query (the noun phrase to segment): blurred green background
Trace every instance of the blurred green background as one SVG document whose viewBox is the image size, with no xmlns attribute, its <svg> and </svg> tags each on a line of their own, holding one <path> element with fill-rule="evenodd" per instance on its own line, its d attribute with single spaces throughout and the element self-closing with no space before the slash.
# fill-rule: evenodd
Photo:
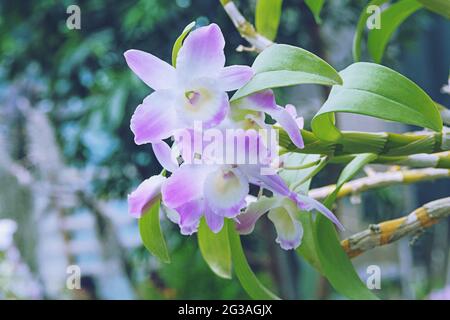
<svg viewBox="0 0 450 320">
<path fill-rule="evenodd" d="M 0 273 L 0 298 L 161 299 L 229 299 L 248 298 L 236 280 L 224 280 L 216 277 L 202 260 L 195 238 L 179 236 L 178 227 L 165 220 L 163 226 L 172 257 L 172 264 L 164 265 L 149 255 L 141 245 L 136 221 L 127 216 L 126 195 L 144 179 L 162 170 L 147 145 L 135 146 L 128 122 L 135 108 L 151 90 L 127 68 L 122 53 L 128 49 L 142 49 L 169 62 L 173 43 L 188 22 L 196 21 L 198 26 L 215 22 L 221 27 L 226 39 L 227 64 L 252 64 L 254 53 L 237 53 L 234 48 L 244 43 L 217 1 L 186 0 L 86 1 L 14 1 L 0 0 L 0 219 L 8 218 L 17 222 L 18 228 L 15 234 L 16 264 L 26 269 L 22 288 L 13 277 L 19 275 L 12 266 Z M 355 263 L 362 273 L 369 264 L 382 264 L 383 288 L 379 293 L 382 298 L 424 298 L 450 281 L 449 256 L 449 223 L 444 222 L 424 234 L 412 247 L 401 243 L 357 259 Z M 443 18 L 422 10 L 407 20 L 395 35 L 387 51 L 385 64 L 403 73 L 421 85 L 437 102 L 450 106 L 450 98 L 440 93 L 440 88 L 447 81 L 450 60 L 450 25 Z M 327 1 L 322 14 L 323 24 L 318 26 L 302 1 L 286 0 L 283 4 L 283 13 L 277 42 L 293 44 L 314 52 L 340 70 L 351 63 L 351 41 L 356 23 L 365 1 Z M 271 225 L 261 221 L 253 235 L 243 238 L 250 262 L 262 281 L 286 298 L 294 299 L 339 298 L 321 277 L 293 253 L 281 251 L 274 242 L 275 234 Z M 446 195 L 450 189 L 448 180 L 409 187 L 387 188 L 364 195 L 362 203 L 342 201 L 341 211 L 351 210 L 350 219 L 357 220 L 362 226 L 403 215 L 419 205 Z M 278 90 L 279 103 L 293 103 L 306 119 L 311 118 L 326 98 L 326 89 L 315 86 Z M 80 265 L 82 290 L 67 290 L 66 285 L 68 264 Z M 68 30 L 66 9 L 73 3 L 81 8 L 81 30 Z M 320 174 L 313 186 L 335 182 L 337 169 L 332 167 Z M 255 1 L 236 1 L 242 11 L 251 21 L 254 14 Z"/>
</svg>

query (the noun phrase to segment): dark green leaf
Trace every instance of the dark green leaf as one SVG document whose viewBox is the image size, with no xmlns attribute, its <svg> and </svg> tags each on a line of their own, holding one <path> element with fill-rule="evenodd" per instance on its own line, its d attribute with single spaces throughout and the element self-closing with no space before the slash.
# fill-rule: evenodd
<svg viewBox="0 0 450 320">
<path fill-rule="evenodd" d="M 389 7 L 381 13 L 381 28 L 369 30 L 368 39 L 368 50 L 375 62 L 380 63 L 387 44 L 393 33 L 404 20 L 423 6 L 416 0 L 402 0 Z"/>
<path fill-rule="evenodd" d="M 204 218 L 202 218 L 198 232 L 198 241 L 201 253 L 204 259 L 215 274 L 223 278 L 230 279 L 231 277 L 231 255 L 230 246 L 228 238 L 227 224 L 225 224 L 221 231 L 216 234 L 211 231 Z"/>
<path fill-rule="evenodd" d="M 320 13 L 324 4 L 325 0 L 305 0 L 305 3 L 309 8 L 313 14 L 315 19 L 317 23 L 321 23 Z"/>
<path fill-rule="evenodd" d="M 160 218 L 159 214 L 160 204 L 159 200 L 150 206 L 139 220 L 139 231 L 144 245 L 151 253 L 162 261 L 166 263 L 170 263 L 170 259 L 166 244 L 160 227 Z"/>
<path fill-rule="evenodd" d="M 442 131 L 442 119 L 433 100 L 418 86 L 407 78 L 393 70 L 377 64 L 360 62 L 351 65 L 340 73 L 344 81 L 343 86 L 333 86 L 329 97 L 312 121 L 312 129 L 318 138 L 328 141 L 336 141 L 342 136 L 334 124 L 334 112 L 342 112 L 360 114 L 374 117 L 423 127 L 438 131 Z"/>
<path fill-rule="evenodd" d="M 234 221 L 227 219 L 226 222 L 228 225 L 228 232 L 233 264 L 236 275 L 244 289 L 251 298 L 257 300 L 278 300 L 279 298 L 273 293 L 261 284 L 251 269 L 248 263 L 243 250 L 239 234 L 235 231 Z"/>
<path fill-rule="evenodd" d="M 448 0 L 419 0 L 423 5 L 426 8 L 449 19 L 450 19 L 450 1 Z"/>
<path fill-rule="evenodd" d="M 278 29 L 279 24 L 282 10 L 282 0 L 257 0 L 255 19 L 256 30 L 261 34 L 270 40 L 274 40 L 276 36 Z"/>
<path fill-rule="evenodd" d="M 288 45 L 280 44 L 274 44 L 258 55 L 254 62 L 252 67 L 255 72 L 255 76 L 243 87 L 237 91 L 231 100 L 235 100 L 251 94 L 265 89 L 310 83 L 328 85 L 342 84 L 342 81 L 338 73 L 326 62 L 317 56 L 310 52 L 300 48 Z"/>
<path fill-rule="evenodd" d="M 320 264 L 323 275 L 327 278 L 336 291 L 351 299 L 378 299 L 363 283 L 356 272 L 349 258 L 343 249 L 333 223 L 322 215 L 318 215 L 316 219 L 314 237 L 315 235 L 315 243 Z M 337 193 L 344 183 L 348 181 L 365 165 L 377 158 L 376 154 L 361 154 L 352 160 L 344 169 L 339 177 L 335 191 L 325 199 L 324 204 L 330 209 L 335 200 Z"/>
</svg>

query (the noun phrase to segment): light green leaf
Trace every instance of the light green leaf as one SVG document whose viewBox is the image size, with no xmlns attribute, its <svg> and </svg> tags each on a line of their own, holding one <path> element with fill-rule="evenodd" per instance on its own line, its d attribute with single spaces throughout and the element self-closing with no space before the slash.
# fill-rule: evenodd
<svg viewBox="0 0 450 320">
<path fill-rule="evenodd" d="M 395 31 L 402 22 L 423 6 L 416 0 L 402 0 L 389 7 L 381 13 L 381 28 L 369 30 L 368 37 L 368 50 L 375 62 L 380 63 L 382 59 L 385 48 L 394 31 Z"/>
<path fill-rule="evenodd" d="M 320 13 L 324 4 L 325 0 L 305 0 L 305 3 L 309 8 L 313 14 L 316 21 L 316 23 L 321 23 Z"/>
<path fill-rule="evenodd" d="M 342 112 L 360 114 L 387 120 L 424 127 L 437 131 L 442 131 L 442 119 L 433 100 L 418 86 L 407 78 L 393 70 L 377 64 L 360 62 L 351 65 L 339 73 L 344 81 L 343 86 L 333 86 L 328 99 L 313 119 L 311 124 L 314 133 L 318 138 L 328 141 L 338 141 L 341 136 L 340 131 L 334 126 L 334 112 Z"/>
<path fill-rule="evenodd" d="M 232 101 L 265 89 L 289 86 L 308 83 L 315 84 L 330 85 L 341 84 L 342 81 L 337 71 L 326 62 L 317 56 L 310 52 L 300 48 L 283 44 L 274 44 L 260 53 L 253 63 L 252 67 L 255 72 L 255 76 L 243 87 L 236 92 L 232 98 Z"/>
<path fill-rule="evenodd" d="M 336 231 L 332 222 L 322 215 L 318 215 L 315 224 L 315 232 L 317 253 L 319 257 L 322 272 L 336 291 L 348 298 L 353 299 L 358 299 L 371 300 L 378 299 L 376 295 L 369 290 L 361 280 L 355 270 L 350 260 L 341 245 Z"/>
<path fill-rule="evenodd" d="M 450 1 L 448 0 L 419 0 L 423 5 L 426 8 L 449 19 L 450 19 Z"/>
<path fill-rule="evenodd" d="M 201 253 L 208 265 L 215 274 L 223 278 L 230 279 L 231 277 L 231 252 L 228 237 L 227 224 L 225 224 L 221 231 L 216 234 L 210 230 L 204 218 L 202 218 L 198 231 L 198 241 Z"/>
<path fill-rule="evenodd" d="M 278 300 L 281 299 L 261 284 L 251 269 L 248 263 L 243 250 L 239 234 L 235 231 L 234 221 L 226 218 L 226 222 L 228 225 L 228 235 L 229 239 L 234 270 L 238 279 L 246 292 L 252 299 L 259 300 Z"/>
<path fill-rule="evenodd" d="M 274 40 L 276 36 L 278 30 L 282 9 L 282 0 L 257 0 L 255 19 L 256 30 L 261 34 L 270 40 Z"/>
<path fill-rule="evenodd" d="M 377 296 L 370 291 L 361 280 L 355 270 L 349 258 L 343 249 L 333 223 L 322 215 L 318 215 L 316 219 L 314 236 L 315 238 L 315 244 L 322 272 L 337 292 L 351 299 L 378 299 Z M 351 161 L 344 169 L 339 177 L 335 191 L 325 199 L 324 204 L 330 209 L 335 200 L 337 193 L 344 183 L 348 181 L 365 165 L 376 159 L 376 154 L 360 154 Z"/>
<path fill-rule="evenodd" d="M 175 68 L 176 66 L 176 61 L 178 53 L 182 45 L 184 39 L 195 26 L 196 22 L 194 21 L 192 22 L 186 26 L 181 34 L 176 40 L 173 46 L 172 53 L 172 64 Z"/>
<path fill-rule="evenodd" d="M 372 153 L 362 153 L 364 154 L 359 154 L 350 162 L 346 166 L 341 173 L 338 179 L 335 189 L 327 198 L 324 203 L 328 207 L 333 204 L 339 191 L 346 182 L 353 178 L 356 173 L 367 164 L 377 159 L 377 155 Z"/>
<path fill-rule="evenodd" d="M 380 6 L 384 3 L 388 2 L 390 0 L 372 0 L 365 6 L 360 16 L 356 27 L 355 34 L 353 40 L 353 45 L 352 50 L 354 62 L 357 62 L 361 60 L 361 46 L 363 34 L 366 26 L 367 19 L 374 13 L 367 9 L 372 5 Z"/>
<path fill-rule="evenodd" d="M 144 245 L 147 249 L 152 254 L 158 258 L 162 261 L 166 263 L 170 263 L 170 259 L 166 244 L 160 227 L 160 218 L 159 214 L 160 204 L 159 200 L 153 204 L 149 207 L 139 220 L 139 231 Z"/>
</svg>

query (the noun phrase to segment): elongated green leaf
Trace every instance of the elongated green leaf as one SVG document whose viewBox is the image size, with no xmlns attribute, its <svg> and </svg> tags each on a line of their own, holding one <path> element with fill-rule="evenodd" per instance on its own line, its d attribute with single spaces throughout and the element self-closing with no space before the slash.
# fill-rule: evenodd
<svg viewBox="0 0 450 320">
<path fill-rule="evenodd" d="M 273 293 L 261 284 L 251 269 L 248 263 L 243 250 L 239 235 L 235 229 L 234 222 L 228 218 L 226 222 L 228 225 L 228 233 L 234 269 L 237 277 L 244 289 L 251 298 L 257 300 L 278 300 L 279 298 Z"/>
<path fill-rule="evenodd" d="M 368 50 L 375 62 L 380 63 L 382 59 L 385 48 L 394 31 L 395 31 L 402 22 L 423 6 L 416 0 L 402 0 L 392 5 L 381 13 L 381 28 L 369 30 L 368 37 Z"/>
<path fill-rule="evenodd" d="M 317 23 L 321 23 L 320 13 L 324 4 L 325 0 L 305 0 L 305 3 L 309 8 L 313 14 L 315 19 Z"/>
<path fill-rule="evenodd" d="M 255 76 L 243 87 L 237 91 L 231 100 L 235 100 L 251 94 L 265 89 L 310 83 L 312 84 L 333 85 L 342 83 L 340 76 L 329 64 L 317 56 L 310 52 L 300 48 L 283 44 L 274 44 L 266 49 L 258 55 L 252 66 L 255 72 Z"/>
<path fill-rule="evenodd" d="M 160 227 L 160 219 L 159 215 L 160 203 L 161 202 L 157 201 L 152 205 L 147 210 L 139 220 L 139 231 L 144 245 L 151 253 L 162 261 L 166 263 L 170 263 L 170 259 L 166 244 Z"/>
<path fill-rule="evenodd" d="M 332 222 L 322 215 L 318 215 L 315 224 L 315 232 L 317 251 L 320 261 L 322 272 L 336 291 L 350 299 L 363 300 L 369 300 L 378 299 L 376 295 L 369 290 L 360 279 L 347 255 L 341 246 L 336 230 Z"/>
<path fill-rule="evenodd" d="M 175 68 L 176 66 L 176 61 L 178 53 L 182 45 L 184 39 L 195 26 L 195 21 L 192 22 L 186 26 L 181 34 L 176 40 L 173 46 L 172 53 L 172 64 Z"/>
<path fill-rule="evenodd" d="M 259 33 L 263 35 L 270 40 L 274 40 L 276 36 L 278 30 L 282 9 L 282 0 L 258 0 L 256 7 L 255 22 L 256 28 Z"/>
<path fill-rule="evenodd" d="M 206 223 L 205 219 L 202 218 L 198 231 L 198 241 L 201 253 L 204 259 L 215 274 L 223 278 L 230 279 L 231 277 L 231 252 L 228 237 L 227 224 L 225 224 L 221 231 L 216 234 L 211 231 Z"/>
<path fill-rule="evenodd" d="M 450 1 L 448 0 L 419 0 L 423 5 L 426 8 L 449 19 L 450 19 Z"/>
<path fill-rule="evenodd" d="M 371 0 L 364 8 L 360 16 L 357 24 L 353 41 L 352 51 L 354 62 L 359 62 L 361 59 L 361 48 L 363 35 L 366 25 L 367 19 L 374 13 L 367 9 L 373 5 L 378 6 L 389 1 L 390 0 Z"/>
<path fill-rule="evenodd" d="M 320 263 L 321 269 L 324 275 L 335 289 L 337 291 L 343 295 L 351 299 L 378 299 L 363 283 L 356 272 L 349 258 L 343 249 L 333 223 L 322 215 L 320 215 L 316 218 L 314 235 L 317 252 Z M 337 193 L 344 183 L 348 181 L 365 165 L 376 159 L 376 154 L 361 154 L 354 158 L 344 169 L 339 177 L 335 191 L 325 199 L 324 204 L 330 209 L 336 198 Z"/>
<path fill-rule="evenodd" d="M 373 161 L 377 158 L 377 155 L 372 153 L 362 153 L 364 154 L 359 154 L 349 163 L 346 166 L 341 173 L 338 179 L 335 189 L 327 198 L 324 203 L 328 208 L 332 205 L 336 199 L 337 194 L 344 184 L 348 181 L 353 178 L 356 173 L 367 164 Z"/>
<path fill-rule="evenodd" d="M 328 141 L 337 141 L 341 136 L 339 131 L 334 125 L 334 112 L 342 112 L 360 114 L 374 117 L 423 127 L 438 131 L 442 131 L 442 120 L 434 102 L 422 89 L 409 79 L 391 69 L 377 64 L 360 62 L 351 65 L 340 73 L 344 81 L 343 86 L 333 86 L 328 99 L 312 120 L 312 129 L 318 138 Z"/>
</svg>

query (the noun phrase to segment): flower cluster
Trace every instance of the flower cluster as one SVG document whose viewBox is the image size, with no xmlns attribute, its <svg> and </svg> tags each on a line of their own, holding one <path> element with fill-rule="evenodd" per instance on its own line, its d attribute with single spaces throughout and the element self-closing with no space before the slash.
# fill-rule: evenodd
<svg viewBox="0 0 450 320">
<path fill-rule="evenodd" d="M 274 134 L 277 125 L 283 128 L 298 148 L 304 147 L 301 131 L 303 119 L 297 116 L 294 106 L 289 105 L 284 108 L 277 105 L 272 90 L 267 90 L 230 102 L 228 92 L 242 88 L 255 74 L 250 67 L 237 65 L 225 67 L 224 38 L 216 23 L 196 29 L 187 36 L 176 58 L 176 68 L 148 53 L 137 50 L 130 50 L 124 53 L 127 64 L 136 75 L 154 90 L 137 108 L 131 120 L 131 126 L 137 145 L 151 143 L 155 156 L 170 176 L 156 175 L 142 182 L 128 198 L 130 214 L 138 218 L 156 201 L 160 201 L 170 220 L 178 224 L 182 234 L 189 235 L 197 231 L 200 220 L 203 216 L 210 229 L 216 233 L 221 230 L 226 218 L 235 220 L 237 230 L 243 233 L 249 233 L 260 216 L 269 210 L 269 218 L 274 222 L 278 235 L 277 242 L 285 249 L 294 249 L 301 243 L 302 227 L 296 216 L 299 210 L 316 210 L 331 219 L 337 226 L 342 227 L 333 214 L 320 203 L 306 196 L 292 191 L 277 173 L 278 159 L 278 148 Z M 272 192 L 274 197 L 261 197 L 254 203 L 248 202 L 251 184 Z M 275 120 L 276 125 L 268 125 L 265 120 L 266 114 Z"/>
</svg>

